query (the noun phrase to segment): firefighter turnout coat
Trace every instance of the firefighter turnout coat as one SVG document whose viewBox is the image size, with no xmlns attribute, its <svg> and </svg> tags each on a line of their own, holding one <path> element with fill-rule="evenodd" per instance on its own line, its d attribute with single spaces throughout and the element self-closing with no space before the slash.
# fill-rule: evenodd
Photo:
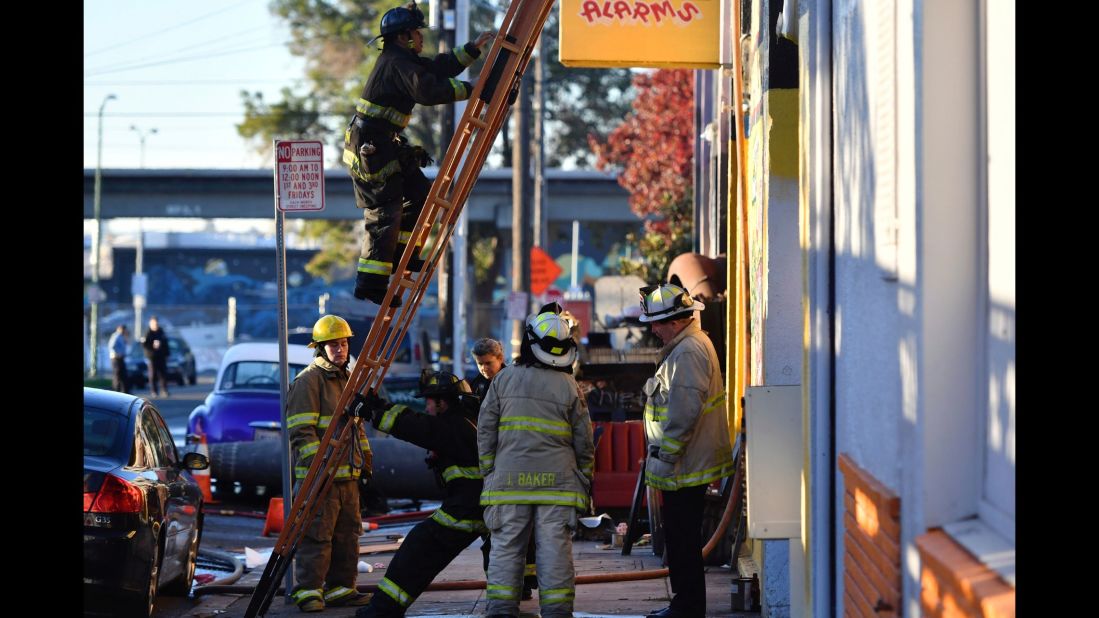
<svg viewBox="0 0 1099 618">
<path fill-rule="evenodd" d="M 567 373 L 537 366 L 512 365 L 504 368 L 492 379 L 481 407 L 478 425 L 478 443 L 480 469 L 485 476 L 481 504 L 548 504 L 572 507 L 587 512 L 594 465 L 594 452 L 591 423 L 585 402 L 573 377 Z"/>
<path fill-rule="evenodd" d="M 300 373 L 290 385 L 287 402 L 287 422 L 291 451 L 295 457 L 294 480 L 303 480 L 309 467 L 320 446 L 320 441 L 327 429 L 343 389 L 349 378 L 348 370 L 336 366 L 321 356 L 317 356 L 309 366 Z M 363 464 L 370 468 L 371 448 L 364 432 L 358 431 L 357 442 L 359 449 L 351 448 L 349 460 L 340 463 L 335 476 L 336 481 L 358 479 Z"/>
<path fill-rule="evenodd" d="M 484 533 L 483 508 L 479 503 L 482 486 L 482 476 L 478 468 L 476 412 L 476 404 L 471 413 L 460 410 L 449 410 L 436 416 L 414 411 L 401 404 L 392 404 L 384 412 L 375 427 L 379 430 L 433 452 L 433 467 L 444 483 L 445 497 L 431 518 L 444 527 L 470 532 Z"/>
<path fill-rule="evenodd" d="M 729 435 L 724 387 L 718 358 L 713 345 L 696 320 L 692 320 L 679 334 L 661 349 L 661 361 L 654 376 L 647 381 L 644 390 L 646 397 L 644 420 L 647 443 L 659 447 L 658 456 L 647 459 L 645 477 L 646 484 L 662 490 L 673 491 L 683 488 L 707 484 L 734 473 Z"/>
</svg>

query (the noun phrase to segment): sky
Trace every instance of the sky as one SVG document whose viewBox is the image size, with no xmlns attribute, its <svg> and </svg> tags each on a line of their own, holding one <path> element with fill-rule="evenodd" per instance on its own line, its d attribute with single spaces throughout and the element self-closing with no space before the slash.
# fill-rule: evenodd
<svg viewBox="0 0 1099 618">
<path fill-rule="evenodd" d="M 84 0 L 84 168 L 96 168 L 99 109 L 108 95 L 117 96 L 105 104 L 102 122 L 102 168 L 184 168 L 270 168 L 272 164 L 256 153 L 254 143 L 239 136 L 234 126 L 244 118 L 240 90 L 262 91 L 266 101 L 280 101 L 280 88 L 298 86 L 304 76 L 304 60 L 291 55 L 286 44 L 290 39 L 288 27 L 268 10 L 268 0 Z"/>
</svg>

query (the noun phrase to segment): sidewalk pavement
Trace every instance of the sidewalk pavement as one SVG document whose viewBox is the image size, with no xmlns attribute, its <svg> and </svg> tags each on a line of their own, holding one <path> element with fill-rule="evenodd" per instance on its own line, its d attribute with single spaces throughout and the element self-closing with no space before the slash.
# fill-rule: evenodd
<svg viewBox="0 0 1099 618">
<path fill-rule="evenodd" d="M 647 580 L 577 585 L 574 610 L 577 617 L 610 616 L 640 616 L 667 606 L 672 596 L 668 577 Z M 611 549 L 604 543 L 589 541 L 574 541 L 573 550 L 577 575 L 608 574 L 631 571 L 661 569 L 661 558 L 654 556 L 650 546 L 634 547 L 632 555 L 622 557 L 620 548 Z M 486 609 L 485 590 L 426 591 L 410 606 L 407 616 L 484 616 Z M 243 616 L 249 602 L 249 595 L 205 595 L 182 601 L 168 612 L 156 611 L 157 618 L 229 618 Z M 706 568 L 707 616 L 755 618 L 760 613 L 732 612 L 730 591 L 733 574 L 731 569 L 714 566 Z M 434 581 L 485 580 L 479 541 L 465 549 Z M 276 596 L 266 616 L 306 616 L 283 596 Z M 521 618 L 532 618 L 539 615 L 538 594 L 536 590 L 533 599 L 521 602 Z M 373 573 L 359 573 L 358 585 L 377 584 L 385 574 L 385 568 L 375 568 Z M 326 617 L 354 616 L 355 608 L 330 607 L 317 616 Z M 360 556 L 363 561 L 387 565 L 394 554 L 388 552 Z M 255 585 L 264 569 L 257 567 L 244 575 L 235 585 Z"/>
</svg>

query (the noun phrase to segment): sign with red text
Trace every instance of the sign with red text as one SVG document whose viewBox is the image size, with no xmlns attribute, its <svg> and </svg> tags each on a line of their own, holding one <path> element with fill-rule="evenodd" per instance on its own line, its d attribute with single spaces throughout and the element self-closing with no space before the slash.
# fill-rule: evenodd
<svg viewBox="0 0 1099 618">
<path fill-rule="evenodd" d="M 277 209 L 284 212 L 297 211 L 319 211 L 324 209 L 324 187 L 323 146 L 320 141 L 275 141 L 276 165 Z"/>
<path fill-rule="evenodd" d="M 560 62 L 566 66 L 583 67 L 719 68 L 720 64 L 719 47 L 721 18 L 720 0 L 562 0 L 560 12 Z"/>
</svg>

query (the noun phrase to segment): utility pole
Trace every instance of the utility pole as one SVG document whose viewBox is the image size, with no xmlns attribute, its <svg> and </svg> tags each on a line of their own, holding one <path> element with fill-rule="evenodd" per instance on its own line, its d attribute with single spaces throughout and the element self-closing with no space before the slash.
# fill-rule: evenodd
<svg viewBox="0 0 1099 618">
<path fill-rule="evenodd" d="M 517 126 L 512 151 L 513 191 L 512 224 L 512 291 L 520 292 L 529 295 L 531 284 L 529 262 L 532 244 L 532 230 L 528 222 L 532 220 L 533 192 L 533 185 L 530 173 L 532 85 L 528 75 L 524 75 L 520 82 L 519 95 L 513 109 L 513 119 Z M 513 320 L 512 334 L 510 343 L 513 356 L 517 356 L 522 340 L 525 320 Z M 528 313 L 530 303 L 528 295 Z"/>
<path fill-rule="evenodd" d="M 102 224 L 100 203 L 101 189 L 103 114 L 107 102 L 118 98 L 113 94 L 109 94 L 103 101 L 98 112 L 97 162 L 94 180 L 93 206 L 95 222 L 95 236 L 93 237 L 91 261 L 92 271 L 92 288 L 90 292 L 90 356 L 89 377 L 98 377 L 98 306 L 101 299 L 102 290 L 99 286 L 100 248 L 102 233 Z"/>
<path fill-rule="evenodd" d="M 442 254 L 438 268 L 439 326 L 440 362 L 447 355 L 447 351 L 453 346 L 454 313 L 455 309 L 454 294 L 453 260 L 452 251 L 456 249 L 452 246 Z M 453 8 L 453 0 L 439 0 L 433 3 L 432 20 L 438 28 L 439 54 L 455 49 L 454 33 L 455 27 L 455 12 Z M 455 104 L 442 105 L 439 163 L 444 156 L 454 133 L 455 123 Z"/>
<path fill-rule="evenodd" d="M 133 299 L 134 319 L 134 329 L 135 339 L 142 331 L 142 311 L 146 303 L 147 291 L 147 280 L 143 272 L 144 232 L 142 218 L 138 222 L 139 227 L 136 246 L 135 271 L 131 287 L 131 291 Z M 140 155 L 139 160 L 140 168 L 145 169 L 145 152 L 146 136 L 154 135 L 158 132 L 158 128 L 151 128 L 148 132 L 144 132 L 135 125 L 131 125 L 130 129 L 139 135 L 139 149 Z"/>
<path fill-rule="evenodd" d="M 533 167 L 535 176 L 534 181 L 534 245 L 545 249 L 548 245 L 548 219 L 544 153 L 545 149 L 545 140 L 544 121 L 545 117 L 544 102 L 544 57 L 545 49 L 544 44 L 545 36 L 539 36 L 538 45 L 534 59 L 534 89 L 533 108 L 534 112 L 533 123 L 534 138 Z"/>
</svg>

